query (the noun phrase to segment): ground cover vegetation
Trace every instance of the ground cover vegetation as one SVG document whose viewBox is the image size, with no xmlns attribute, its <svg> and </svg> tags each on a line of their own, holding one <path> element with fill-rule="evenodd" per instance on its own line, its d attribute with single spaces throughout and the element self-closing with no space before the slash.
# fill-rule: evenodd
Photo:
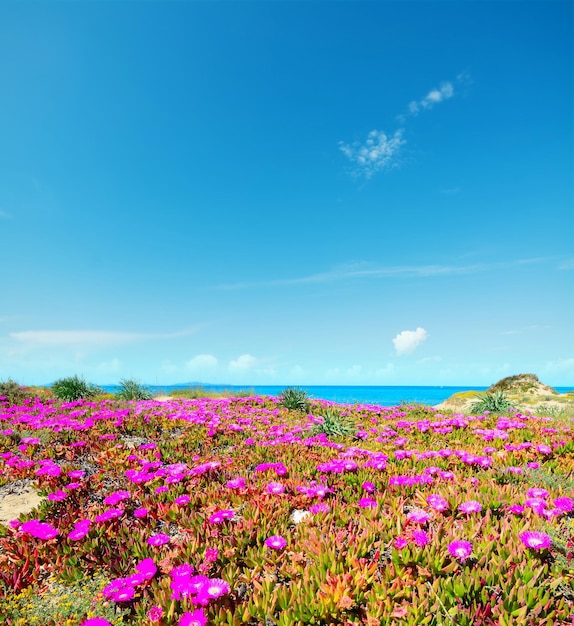
<svg viewBox="0 0 574 626">
<path fill-rule="evenodd" d="M 0 493 L 31 483 L 45 498 L 39 507 L 0 527 L 0 614 L 6 626 L 206 625 L 254 626 L 329 625 L 571 625 L 574 614 L 574 448 L 572 421 L 518 412 L 446 413 L 424 406 L 341 405 L 288 393 L 279 397 L 173 399 L 165 401 L 97 397 L 70 401 L 26 396 L 19 404 L 0 397 Z"/>
</svg>

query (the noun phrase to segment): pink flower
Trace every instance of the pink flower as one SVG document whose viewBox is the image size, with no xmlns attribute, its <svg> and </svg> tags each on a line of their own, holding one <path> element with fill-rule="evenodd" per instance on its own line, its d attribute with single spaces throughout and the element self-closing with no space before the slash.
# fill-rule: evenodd
<svg viewBox="0 0 574 626">
<path fill-rule="evenodd" d="M 24 532 L 40 539 L 47 540 L 55 538 L 58 534 L 58 530 L 48 523 L 41 522 L 37 519 L 32 519 L 22 524 L 19 529 Z"/>
<path fill-rule="evenodd" d="M 546 490 L 541 488 L 530 488 L 527 492 L 527 496 L 534 498 L 546 498 L 549 494 L 550 493 Z"/>
<path fill-rule="evenodd" d="M 148 619 L 153 622 L 158 621 L 160 621 L 163 615 L 163 610 L 161 607 L 157 606 L 152 606 L 148 612 L 147 615 Z"/>
<path fill-rule="evenodd" d="M 443 511 L 445 510 L 450 506 L 447 500 L 438 494 L 432 494 L 427 497 L 427 504 L 432 508 L 437 511 Z"/>
<path fill-rule="evenodd" d="M 190 501 L 190 497 L 186 495 L 182 495 L 174 499 L 174 503 L 181 506 L 187 505 Z"/>
<path fill-rule="evenodd" d="M 431 519 L 431 515 L 423 510 L 413 510 L 407 514 L 407 519 L 414 523 L 421 524 L 425 523 Z"/>
<path fill-rule="evenodd" d="M 215 579 L 210 579 L 203 589 L 202 592 L 206 594 L 210 599 L 215 599 L 222 596 L 230 593 L 230 587 L 228 583 L 222 579 L 218 578 L 213 578 Z"/>
<path fill-rule="evenodd" d="M 513 505 L 507 506 L 507 510 L 515 515 L 522 515 L 524 511 L 524 506 L 517 504 Z"/>
<path fill-rule="evenodd" d="M 527 547 L 536 550 L 540 550 L 548 548 L 552 545 L 552 540 L 550 536 L 545 533 L 541 532 L 533 531 L 528 531 L 520 534 L 519 536 L 523 544 Z"/>
<path fill-rule="evenodd" d="M 266 489 L 268 493 L 273 494 L 280 494 L 285 492 L 285 487 L 282 483 L 278 482 L 271 482 L 267 485 Z"/>
<path fill-rule="evenodd" d="M 108 521 L 119 517 L 123 514 L 124 510 L 120 508 L 114 509 L 109 509 L 105 511 L 101 514 L 95 517 L 94 520 L 97 523 Z"/>
<path fill-rule="evenodd" d="M 133 599 L 135 595 L 135 588 L 126 582 L 119 589 L 111 594 L 111 599 L 116 602 L 125 602 L 129 601 Z"/>
<path fill-rule="evenodd" d="M 218 524 L 222 523 L 225 519 L 232 519 L 234 515 L 234 510 L 218 510 L 211 515 L 208 520 L 211 523 Z"/>
<path fill-rule="evenodd" d="M 56 492 L 48 494 L 47 499 L 51 501 L 61 501 L 69 496 L 68 495 L 68 494 L 61 490 L 56 491 Z"/>
<path fill-rule="evenodd" d="M 568 497 L 558 497 L 553 500 L 555 507 L 560 509 L 566 513 L 568 513 L 574 510 L 574 500 Z"/>
<path fill-rule="evenodd" d="M 422 547 L 430 543 L 430 539 L 427 533 L 422 530 L 418 529 L 413 532 L 413 540 L 416 545 Z"/>
<path fill-rule="evenodd" d="M 232 489 L 242 489 L 246 487 L 246 482 L 244 478 L 242 477 L 237 477 L 237 478 L 227 481 L 226 486 L 227 488 Z"/>
<path fill-rule="evenodd" d="M 110 622 L 104 618 L 99 617 L 95 617 L 86 620 L 81 623 L 80 626 L 112 626 Z"/>
<path fill-rule="evenodd" d="M 124 500 L 129 499 L 131 496 L 130 492 L 126 491 L 117 491 L 107 496 L 104 500 L 104 504 L 107 506 L 115 506 L 120 502 Z"/>
<path fill-rule="evenodd" d="M 157 570 L 157 566 L 152 558 L 147 558 L 140 561 L 136 566 L 136 571 L 142 575 L 146 580 L 150 580 L 156 574 Z"/>
<path fill-rule="evenodd" d="M 317 503 L 310 506 L 309 508 L 309 512 L 313 514 L 323 513 L 327 513 L 331 510 L 328 504 L 321 502 L 322 503 Z"/>
<path fill-rule="evenodd" d="M 285 548 L 288 542 L 281 536 L 275 535 L 277 536 L 272 536 L 266 539 L 264 543 L 265 546 L 271 549 L 277 550 L 281 550 Z"/>
<path fill-rule="evenodd" d="M 367 493 L 372 493 L 374 492 L 376 488 L 374 484 L 374 483 L 366 481 L 362 484 L 362 488 L 363 490 L 369 492 Z"/>
<path fill-rule="evenodd" d="M 459 505 L 458 510 L 465 514 L 476 513 L 480 512 L 482 509 L 482 505 L 478 501 L 472 500 L 463 503 Z"/>
<path fill-rule="evenodd" d="M 203 609 L 197 609 L 191 613 L 187 612 L 183 613 L 178 623 L 178 626 L 206 626 L 207 622 L 207 618 Z"/>
<path fill-rule="evenodd" d="M 207 548 L 205 554 L 205 561 L 210 562 L 210 563 L 216 561 L 219 555 L 219 552 L 218 548 Z"/>
<path fill-rule="evenodd" d="M 394 545 L 397 549 L 401 549 L 408 545 L 408 541 L 404 538 L 399 536 L 400 537 L 395 538 Z"/>
<path fill-rule="evenodd" d="M 537 515 L 542 515 L 546 507 L 546 501 L 540 498 L 528 498 L 525 502 L 525 506 L 531 508 Z"/>
<path fill-rule="evenodd" d="M 68 539 L 75 541 L 79 540 L 83 538 L 87 535 L 89 531 L 90 521 L 86 520 L 88 524 L 79 522 L 75 525 L 74 529 L 68 534 Z"/>
<path fill-rule="evenodd" d="M 373 508 L 377 506 L 377 501 L 371 498 L 365 497 L 360 499 L 358 503 L 361 508 Z"/>
<path fill-rule="evenodd" d="M 191 564 L 186 563 L 172 568 L 170 572 L 170 578 L 179 578 L 190 577 L 195 571 L 194 567 Z"/>
<path fill-rule="evenodd" d="M 143 507 L 134 510 L 133 515 L 137 518 L 144 518 L 148 515 L 149 511 L 147 508 Z"/>
<path fill-rule="evenodd" d="M 454 541 L 449 544 L 448 549 L 449 553 L 456 558 L 464 562 L 471 555 L 472 551 L 472 545 L 470 542 L 463 540 L 457 540 L 459 541 Z"/>
<path fill-rule="evenodd" d="M 152 546 L 161 546 L 169 543 L 170 539 L 168 535 L 162 533 L 158 533 L 153 535 L 148 538 L 147 543 Z"/>
</svg>

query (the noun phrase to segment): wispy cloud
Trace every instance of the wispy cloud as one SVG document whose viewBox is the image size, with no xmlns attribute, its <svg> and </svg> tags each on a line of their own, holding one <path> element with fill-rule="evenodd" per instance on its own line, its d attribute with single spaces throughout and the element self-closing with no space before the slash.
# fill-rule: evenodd
<svg viewBox="0 0 574 626">
<path fill-rule="evenodd" d="M 405 330 L 401 332 L 392 340 L 395 347 L 396 355 L 401 356 L 414 352 L 417 347 L 427 339 L 428 335 L 427 331 L 423 327 L 418 327 L 415 331 Z"/>
<path fill-rule="evenodd" d="M 407 142 L 404 137 L 405 127 L 400 127 L 391 134 L 375 129 L 370 131 L 364 141 L 356 141 L 350 144 L 343 141 L 339 141 L 339 148 L 348 159 L 352 166 L 350 171 L 353 176 L 363 176 L 368 180 L 376 173 L 398 165 L 401 148 L 405 146 Z M 399 115 L 395 118 L 402 124 L 411 116 L 417 116 L 421 111 L 429 110 L 438 104 L 453 97 L 456 92 L 452 81 L 442 83 L 439 87 L 431 89 L 421 100 L 413 100 L 408 104 L 406 112 Z M 457 76 L 457 83 L 467 83 L 469 79 L 468 73 L 464 72 Z"/>
<path fill-rule="evenodd" d="M 173 333 L 136 333 L 112 331 L 84 330 L 32 330 L 9 333 L 9 337 L 19 343 L 31 347 L 68 346 L 74 347 L 105 346 L 121 344 L 145 340 L 178 338 L 196 333 L 196 329 L 187 329 Z"/>
<path fill-rule="evenodd" d="M 249 354 L 240 355 L 236 360 L 232 360 L 229 364 L 229 368 L 232 370 L 247 370 L 252 368 L 258 364 L 258 359 Z"/>
<path fill-rule="evenodd" d="M 11 219 L 12 216 L 8 212 L 1 210 L 0 211 L 0 219 Z"/>
<path fill-rule="evenodd" d="M 365 142 L 355 142 L 351 144 L 347 144 L 343 142 L 339 142 L 339 148 L 347 157 L 353 166 L 353 173 L 357 175 L 364 175 L 367 179 L 372 177 L 376 172 L 384 170 L 397 164 L 397 159 L 400 149 L 407 142 L 403 137 L 404 129 L 400 128 L 391 136 L 387 136 L 384 132 L 376 130 L 370 131 Z"/>
<path fill-rule="evenodd" d="M 266 281 L 252 282 L 241 282 L 220 285 L 214 288 L 227 290 L 263 287 L 274 287 L 296 285 L 331 283 L 345 280 L 364 279 L 407 278 L 419 278 L 443 276 L 452 276 L 474 274 L 543 262 L 546 258 L 533 258 L 507 262 L 489 263 L 480 263 L 468 265 L 430 265 L 375 267 L 362 267 L 355 264 L 338 268 L 331 271 L 298 277 Z"/>
<path fill-rule="evenodd" d="M 549 325 L 540 325 L 532 325 L 516 329 L 507 330 L 500 333 L 502 335 L 515 335 L 530 332 L 534 332 L 542 330 L 550 329 L 552 327 Z"/>
<path fill-rule="evenodd" d="M 416 116 L 420 111 L 430 109 L 437 104 L 454 96 L 454 88 L 452 82 L 445 82 L 440 85 L 440 87 L 431 89 L 425 97 L 417 101 L 411 101 L 408 106 L 409 113 Z"/>
<path fill-rule="evenodd" d="M 218 366 L 218 361 L 216 357 L 210 354 L 200 354 L 187 361 L 186 366 L 188 370 L 194 371 L 201 371 L 205 369 L 212 369 Z"/>
<path fill-rule="evenodd" d="M 572 259 L 567 259 L 562 262 L 558 265 L 558 269 L 561 270 L 574 270 L 574 258 Z"/>
</svg>

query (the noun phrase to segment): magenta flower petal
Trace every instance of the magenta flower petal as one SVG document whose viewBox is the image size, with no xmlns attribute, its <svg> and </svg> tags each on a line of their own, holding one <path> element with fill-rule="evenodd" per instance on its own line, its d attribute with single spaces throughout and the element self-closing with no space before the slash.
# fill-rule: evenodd
<svg viewBox="0 0 574 626">
<path fill-rule="evenodd" d="M 449 505 L 448 501 L 444 498 L 438 494 L 432 494 L 427 498 L 427 502 L 430 507 L 437 511 L 443 511 L 448 509 Z"/>
<path fill-rule="evenodd" d="M 567 497 L 559 497 L 553 500 L 555 507 L 560 509 L 566 513 L 568 513 L 574 510 L 574 499 Z"/>
<path fill-rule="evenodd" d="M 462 561 L 465 561 L 471 555 L 472 551 L 472 545 L 470 542 L 463 540 L 457 540 L 459 541 L 454 541 L 449 544 L 448 549 L 449 553 L 456 558 Z"/>
<path fill-rule="evenodd" d="M 98 617 L 93 617 L 95 618 L 90 618 L 84 621 L 79 625 L 81 626 L 112 626 L 110 622 L 104 618 Z"/>
<path fill-rule="evenodd" d="M 153 578 L 157 571 L 157 566 L 152 558 L 146 558 L 139 562 L 136 566 L 136 571 L 142 575 L 146 580 Z"/>
<path fill-rule="evenodd" d="M 215 579 L 210 579 L 204 589 L 205 593 L 211 598 L 215 599 L 221 596 L 229 594 L 230 590 L 230 587 L 228 583 L 222 579 L 218 578 L 213 578 Z"/>
<path fill-rule="evenodd" d="M 55 538 L 58 534 L 58 530 L 48 523 L 40 522 L 37 518 L 24 523 L 20 526 L 19 530 L 40 539 L 47 540 Z"/>
<path fill-rule="evenodd" d="M 430 543 L 430 538 L 428 534 L 422 530 L 418 529 L 413 532 L 413 540 L 416 545 L 422 547 Z"/>
<path fill-rule="evenodd" d="M 265 540 L 264 545 L 271 549 L 277 550 L 281 550 L 285 548 L 288 542 L 281 536 L 271 536 Z"/>
<path fill-rule="evenodd" d="M 147 615 L 148 619 L 153 622 L 158 621 L 160 621 L 163 615 L 163 610 L 161 607 L 157 606 L 152 606 L 148 612 Z"/>
<path fill-rule="evenodd" d="M 203 609 L 198 609 L 192 612 L 187 612 L 183 613 L 178 623 L 178 626 L 206 626 L 207 622 L 207 618 Z"/>
<path fill-rule="evenodd" d="M 364 497 L 360 499 L 358 503 L 361 508 L 373 508 L 377 506 L 377 502 L 373 499 L 368 497 Z"/>
<path fill-rule="evenodd" d="M 482 509 L 482 505 L 478 501 L 472 500 L 463 503 L 459 505 L 458 510 L 466 514 L 475 513 L 479 513 Z"/>
<path fill-rule="evenodd" d="M 169 543 L 170 539 L 168 535 L 162 533 L 158 533 L 153 535 L 148 538 L 147 543 L 152 546 L 161 546 Z"/>
<path fill-rule="evenodd" d="M 534 550 L 540 550 L 548 548 L 552 545 L 552 540 L 550 536 L 545 533 L 541 532 L 533 531 L 528 531 L 520 534 L 519 536 L 523 544 L 527 547 Z"/>
</svg>

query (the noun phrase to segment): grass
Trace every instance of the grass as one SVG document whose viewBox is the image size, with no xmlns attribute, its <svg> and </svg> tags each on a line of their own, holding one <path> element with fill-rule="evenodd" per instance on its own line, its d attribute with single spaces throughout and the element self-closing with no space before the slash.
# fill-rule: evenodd
<svg viewBox="0 0 574 626">
<path fill-rule="evenodd" d="M 257 395 L 253 389 L 225 389 L 219 390 L 207 389 L 201 386 L 187 387 L 189 388 L 175 389 L 169 392 L 169 396 L 173 398 L 191 399 L 212 398 L 236 398 L 253 397 Z"/>
<path fill-rule="evenodd" d="M 0 614 L 6 626 L 77 626 L 96 615 L 114 626 L 172 626 L 205 621 L 215 626 L 384 625 L 454 624 L 464 626 L 568 624 L 574 611 L 574 503 L 567 505 L 574 491 L 572 421 L 553 417 L 444 414 L 420 404 L 394 407 L 346 406 L 316 400 L 312 416 L 267 397 L 207 397 L 200 392 L 194 399 L 182 398 L 166 403 L 91 399 L 70 404 L 53 399 L 0 408 L 0 474 L 5 485 L 31 480 L 47 499 L 41 506 L 0 531 Z M 548 548 L 528 548 L 523 532 L 543 532 Z M 546 490 L 542 505 L 528 504 L 532 488 Z M 455 556 L 453 544 L 469 541 L 468 556 Z M 197 589 L 182 567 L 195 569 Z M 179 595 L 179 588 L 189 589 L 190 598 Z"/>
</svg>

